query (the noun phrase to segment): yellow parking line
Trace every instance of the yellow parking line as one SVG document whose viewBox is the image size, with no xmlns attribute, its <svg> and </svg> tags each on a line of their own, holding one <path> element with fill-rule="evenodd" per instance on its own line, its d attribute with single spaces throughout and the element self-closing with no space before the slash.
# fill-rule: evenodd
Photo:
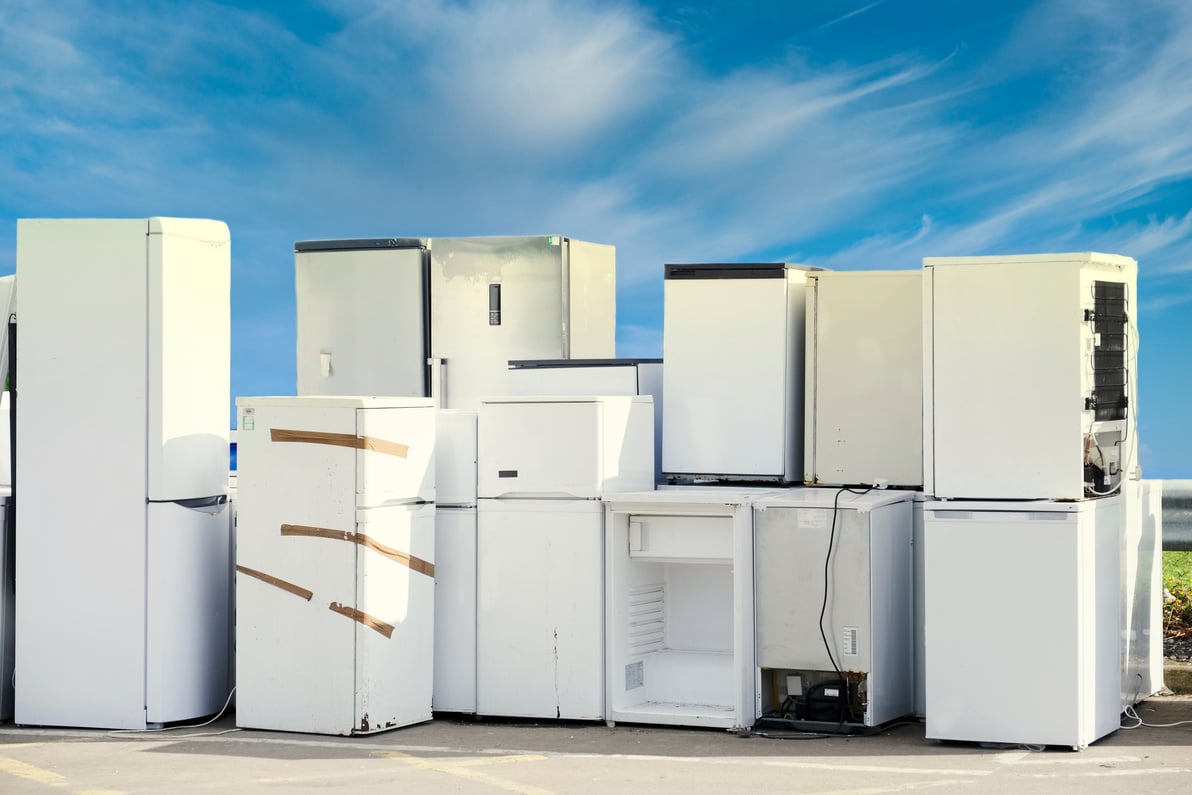
<svg viewBox="0 0 1192 795">
<path fill-rule="evenodd" d="M 496 777 L 471 768 L 464 760 L 456 761 L 422 758 L 395 751 L 387 751 L 379 753 L 382 757 L 403 761 L 417 768 L 465 778 L 521 795 L 554 795 L 549 790 Z M 519 758 L 509 758 L 508 761 L 528 761 L 537 755 L 511 755 Z"/>
<path fill-rule="evenodd" d="M 34 766 L 10 757 L 0 756 L 0 773 L 4 773 L 12 776 L 50 786 L 61 787 L 69 786 L 67 779 L 60 774 Z"/>
<path fill-rule="evenodd" d="M 463 767 L 474 767 L 518 762 L 535 761 L 541 761 L 546 759 L 546 756 L 537 754 L 515 754 L 513 755 L 472 757 L 464 759 L 453 760 L 452 764 Z"/>
</svg>

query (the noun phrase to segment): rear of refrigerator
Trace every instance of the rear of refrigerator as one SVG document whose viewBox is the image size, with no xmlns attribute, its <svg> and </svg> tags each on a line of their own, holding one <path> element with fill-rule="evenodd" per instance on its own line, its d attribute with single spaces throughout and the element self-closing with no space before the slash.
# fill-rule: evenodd
<svg viewBox="0 0 1192 795">
<path fill-rule="evenodd" d="M 667 265 L 665 272 L 663 447 L 663 470 L 667 475 L 784 482 L 803 482 L 805 288 L 808 267 L 780 264 L 731 264 Z"/>
</svg>

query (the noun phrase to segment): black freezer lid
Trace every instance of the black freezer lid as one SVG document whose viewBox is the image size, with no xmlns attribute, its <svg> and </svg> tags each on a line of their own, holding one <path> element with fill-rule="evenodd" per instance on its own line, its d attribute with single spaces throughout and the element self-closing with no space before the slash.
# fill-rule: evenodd
<svg viewBox="0 0 1192 795">
<path fill-rule="evenodd" d="M 295 242 L 294 247 L 295 252 L 342 251 L 384 249 L 414 249 L 426 247 L 426 240 L 419 238 L 366 238 L 360 239 L 321 240 Z"/>
<path fill-rule="evenodd" d="M 705 263 L 701 264 L 665 264 L 665 279 L 722 279 L 731 278 L 740 279 L 785 278 L 786 272 L 790 269 L 808 271 L 821 269 L 806 266 L 783 263 Z"/>
<path fill-rule="evenodd" d="M 612 359 L 556 359 L 534 360 L 508 360 L 509 369 L 580 367 L 630 366 L 641 364 L 659 364 L 663 363 L 663 358 L 616 358 Z"/>
</svg>

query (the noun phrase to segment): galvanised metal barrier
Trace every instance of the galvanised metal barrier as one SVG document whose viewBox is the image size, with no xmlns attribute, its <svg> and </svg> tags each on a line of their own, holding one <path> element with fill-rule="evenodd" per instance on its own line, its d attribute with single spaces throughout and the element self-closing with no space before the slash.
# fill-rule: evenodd
<svg viewBox="0 0 1192 795">
<path fill-rule="evenodd" d="M 1162 530 L 1164 551 L 1192 551 L 1192 480 L 1162 480 Z"/>
</svg>

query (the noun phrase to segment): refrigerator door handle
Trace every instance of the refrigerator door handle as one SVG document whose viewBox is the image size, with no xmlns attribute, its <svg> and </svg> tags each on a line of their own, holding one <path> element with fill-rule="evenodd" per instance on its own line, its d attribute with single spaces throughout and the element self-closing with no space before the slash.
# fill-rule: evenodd
<svg viewBox="0 0 1192 795">
<path fill-rule="evenodd" d="M 204 510 L 214 508 L 216 510 L 207 510 L 208 513 L 218 513 L 223 510 L 229 500 L 226 494 L 212 496 L 170 501 L 159 501 L 175 504 L 185 508 L 196 510 Z"/>
</svg>

